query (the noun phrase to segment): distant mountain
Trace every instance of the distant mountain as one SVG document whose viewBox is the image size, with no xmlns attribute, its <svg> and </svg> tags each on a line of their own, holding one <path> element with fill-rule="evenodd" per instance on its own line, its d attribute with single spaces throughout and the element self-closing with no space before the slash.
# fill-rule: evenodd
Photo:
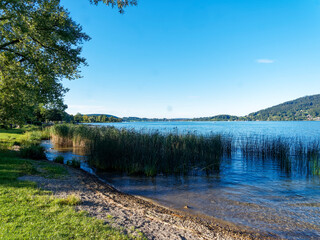
<svg viewBox="0 0 320 240">
<path fill-rule="evenodd" d="M 310 120 L 320 120 L 320 94 L 317 95 L 307 96 L 283 103 L 266 109 L 255 112 L 250 114 L 245 117 L 247 120 L 260 121 L 287 121 Z"/>
<path fill-rule="evenodd" d="M 103 115 L 109 118 L 112 117 L 119 119 L 119 117 L 113 115 L 105 114 L 86 114 L 84 115 L 91 116 L 99 116 Z"/>
<path fill-rule="evenodd" d="M 192 119 L 182 118 L 176 118 L 172 119 L 162 118 L 147 118 L 131 117 L 124 117 L 121 119 L 125 122 L 145 122 L 156 121 L 160 122 L 165 121 L 189 121 Z"/>
<path fill-rule="evenodd" d="M 303 97 L 290 101 L 265 109 L 255 112 L 243 117 L 240 117 L 226 114 L 222 115 L 218 115 L 210 117 L 205 117 L 189 119 L 190 118 L 176 118 L 172 119 L 162 118 L 148 118 L 130 117 L 126 117 L 120 118 L 115 116 L 103 114 L 89 114 L 86 116 L 96 116 L 105 115 L 110 118 L 111 117 L 118 119 L 118 121 L 130 122 L 165 121 L 303 121 L 320 120 L 320 94 L 316 95 L 308 96 Z"/>
</svg>

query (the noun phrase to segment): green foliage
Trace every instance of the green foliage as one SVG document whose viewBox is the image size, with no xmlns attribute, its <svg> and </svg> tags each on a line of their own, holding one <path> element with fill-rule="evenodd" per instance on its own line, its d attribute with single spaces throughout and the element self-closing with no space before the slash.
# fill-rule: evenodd
<svg viewBox="0 0 320 240">
<path fill-rule="evenodd" d="M 80 168 L 80 161 L 77 159 L 73 158 L 73 159 L 67 161 L 67 165 L 68 165 L 74 168 Z"/>
<path fill-rule="evenodd" d="M 236 116 L 228 115 L 216 115 L 218 116 L 208 117 L 197 118 L 191 119 L 194 121 L 236 121 L 241 120 L 241 118 Z"/>
<path fill-rule="evenodd" d="M 24 123 L 27 117 L 31 117 L 34 109 L 39 103 L 46 104 L 52 103 L 56 104 L 62 102 L 62 98 L 66 90 L 61 83 L 61 79 L 74 79 L 79 77 L 78 71 L 79 65 L 86 64 L 84 58 L 80 57 L 81 49 L 80 44 L 84 41 L 90 40 L 88 36 L 82 32 L 82 28 L 70 18 L 69 14 L 64 8 L 60 6 L 60 1 L 56 0 L 49 1 L 43 0 L 30 1 L 25 0 L 21 1 L 1 1 L 0 6 L 0 30 L 1 34 L 0 45 L 0 65 L 2 66 L 0 72 L 0 104 L 1 108 L 0 115 L 0 122 L 5 123 Z"/>
<path fill-rule="evenodd" d="M 64 162 L 64 157 L 62 156 L 59 156 L 55 157 L 53 161 L 57 163 L 63 164 Z"/>
<path fill-rule="evenodd" d="M 28 119 L 32 119 L 36 108 L 39 104 L 45 106 L 51 105 L 58 106 L 63 105 L 63 97 L 67 90 L 61 83 L 62 79 L 75 79 L 79 77 L 79 67 L 86 64 L 85 59 L 80 56 L 82 42 L 90 40 L 89 36 L 82 32 L 82 27 L 71 19 L 69 12 L 60 5 L 60 0 L 22 0 L 18 1 L 6 0 L 0 1 L 0 67 L 0 123 L 5 124 L 11 124 L 15 123 L 22 124 Z M 89 0 L 95 4 L 101 2 L 109 6 L 116 6 L 121 13 L 126 6 L 138 4 L 136 0 Z M 47 112 L 47 117 L 55 121 L 61 120 L 61 114 L 55 107 Z"/>
<path fill-rule="evenodd" d="M 28 146 L 38 144 L 42 141 L 41 140 L 49 139 L 50 135 L 49 128 L 46 128 L 42 130 L 41 131 L 39 127 L 32 126 L 30 125 L 26 125 L 25 127 L 17 129 L 0 129 L 0 146 L 5 146 L 8 148 L 14 146 L 12 145 L 21 146 Z"/>
<path fill-rule="evenodd" d="M 95 114 L 83 115 L 79 113 L 77 113 L 74 117 L 74 121 L 78 123 L 96 123 L 113 122 L 121 122 L 124 121 L 120 118 L 110 115 L 99 114 Z"/>
<path fill-rule="evenodd" d="M 90 2 L 96 4 L 96 5 L 100 2 L 101 2 L 107 5 L 107 6 L 116 7 L 118 8 L 120 13 L 124 13 L 124 8 L 131 5 L 132 6 L 136 6 L 137 4 L 137 0 L 90 0 Z"/>
<path fill-rule="evenodd" d="M 67 105 L 60 103 L 57 104 L 52 104 L 44 106 L 45 105 L 41 104 L 34 110 L 34 116 L 28 121 L 35 123 L 39 123 L 39 125 L 40 125 L 45 122 L 49 122 L 66 121 L 73 121 L 73 117 L 64 111 L 67 109 Z"/>
<path fill-rule="evenodd" d="M 307 96 L 283 103 L 270 108 L 253 113 L 249 114 L 247 117 L 248 120 L 273 121 L 287 121 L 320 120 L 320 94 L 317 95 Z"/>
<path fill-rule="evenodd" d="M 186 174 L 194 169 L 219 170 L 219 166 L 220 158 L 224 155 L 229 155 L 230 147 L 230 138 L 223 138 L 219 135 L 200 136 L 193 134 L 161 134 L 158 132 L 145 133 L 122 129 L 121 130 L 111 127 L 92 127 L 84 125 L 56 125 L 52 127 L 52 133 L 58 137 L 70 139 L 75 143 L 75 139 L 91 140 L 86 146 L 89 153 L 90 164 L 100 170 L 112 170 L 126 172 L 130 174 L 144 174 L 150 176 L 154 176 L 159 173 L 168 174 Z"/>
<path fill-rule="evenodd" d="M 20 150 L 20 156 L 23 158 L 38 160 L 41 160 L 46 159 L 45 150 L 42 146 L 38 145 L 37 145 L 31 144 L 33 145 L 21 147 Z"/>
</svg>

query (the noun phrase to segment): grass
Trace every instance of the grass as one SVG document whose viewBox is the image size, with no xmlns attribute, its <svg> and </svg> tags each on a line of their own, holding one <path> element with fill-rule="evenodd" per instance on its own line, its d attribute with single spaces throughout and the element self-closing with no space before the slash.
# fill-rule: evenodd
<svg viewBox="0 0 320 240">
<path fill-rule="evenodd" d="M 70 195 L 68 196 L 64 199 L 57 199 L 57 203 L 61 205 L 67 205 L 72 206 L 79 205 L 81 202 L 81 200 L 79 196 L 74 195 Z"/>
<path fill-rule="evenodd" d="M 36 172 L 36 176 L 37 175 L 47 178 L 51 178 L 58 179 L 66 177 L 68 174 L 68 172 L 65 166 L 61 165 L 56 165 L 49 163 L 51 162 L 44 161 L 38 162 L 40 161 L 33 161 L 33 166 Z"/>
<path fill-rule="evenodd" d="M 14 146 L 14 145 L 19 146 L 28 146 L 32 145 L 39 144 L 41 140 L 48 139 L 50 138 L 49 128 L 41 129 L 41 127 L 34 126 L 30 125 L 27 125 L 22 128 L 18 129 L 0 129 L 0 147 L 4 148 L 8 148 Z"/>
<path fill-rule="evenodd" d="M 23 137 L 23 135 L 24 131 L 21 129 L 12 129 L 8 130 L 0 129 L 0 144 L 5 145 L 3 144 L 12 145 L 15 143 L 18 143 L 22 141 Z"/>
<path fill-rule="evenodd" d="M 19 155 L 23 158 L 38 160 L 41 160 L 46 159 L 45 151 L 44 147 L 40 146 L 41 145 L 31 144 L 33 145 L 23 146 L 21 147 L 19 153 Z"/>
<path fill-rule="evenodd" d="M 16 153 L 8 151 L 0 152 L 0 239 L 131 239 L 131 237 L 125 235 L 118 230 L 111 227 L 100 220 L 89 217 L 86 212 L 76 212 L 73 207 L 81 202 L 77 196 L 70 196 L 65 199 L 58 199 L 52 196 L 51 192 L 41 190 L 37 188 L 35 182 L 21 181 L 17 180 L 19 176 L 28 175 L 39 175 L 49 177 L 64 177 L 67 173 L 65 166 L 59 165 L 54 165 L 51 163 L 18 158 Z"/>
<path fill-rule="evenodd" d="M 59 156 L 55 157 L 53 161 L 57 163 L 63 164 L 64 162 L 64 157 L 62 156 Z"/>
</svg>

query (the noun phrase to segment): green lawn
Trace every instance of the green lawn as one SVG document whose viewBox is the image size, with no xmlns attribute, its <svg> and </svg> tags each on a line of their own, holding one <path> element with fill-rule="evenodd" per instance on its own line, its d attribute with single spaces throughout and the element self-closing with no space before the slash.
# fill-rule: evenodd
<svg viewBox="0 0 320 240">
<path fill-rule="evenodd" d="M 16 129 L 0 129 L 0 146 L 11 146 L 15 144 L 19 144 L 19 145 L 29 141 L 39 141 L 45 134 L 48 135 L 47 131 L 41 131 L 40 127 L 29 125 L 27 125 L 22 128 Z"/>
<path fill-rule="evenodd" d="M 79 203 L 79 199 L 75 196 L 71 196 L 66 199 L 59 199 L 54 197 L 51 192 L 38 189 L 35 182 L 19 181 L 17 177 L 27 175 L 37 175 L 49 178 L 64 178 L 68 173 L 65 166 L 43 161 L 38 161 L 26 159 L 20 159 L 15 151 L 0 150 L 0 239 L 133 239 L 134 237 L 125 235 L 119 230 L 113 228 L 106 224 L 102 221 L 88 216 L 87 212 L 75 212 L 74 205 Z M 17 139 L 23 135 L 24 131 L 18 129 L 14 130 L 0 130 L 0 139 L 3 139 L 7 143 L 8 136 Z M 144 239 L 142 235 L 140 239 Z"/>
<path fill-rule="evenodd" d="M 0 129 L 0 141 L 4 143 L 5 142 L 11 143 L 15 141 L 19 142 L 24 135 L 22 134 L 25 132 L 21 129 L 12 129 L 8 130 Z"/>
</svg>

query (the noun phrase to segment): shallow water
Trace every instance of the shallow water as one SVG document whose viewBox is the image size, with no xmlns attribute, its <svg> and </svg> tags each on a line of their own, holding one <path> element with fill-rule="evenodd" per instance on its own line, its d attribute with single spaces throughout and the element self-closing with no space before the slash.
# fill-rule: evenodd
<svg viewBox="0 0 320 240">
<path fill-rule="evenodd" d="M 292 172 L 288 173 L 272 162 L 255 160 L 251 162 L 246 162 L 241 159 L 225 159 L 220 168 L 220 172 L 205 176 L 197 175 L 184 177 L 174 176 L 167 177 L 163 176 L 158 176 L 154 178 L 125 176 L 126 175 L 101 174 L 100 176 L 108 181 L 120 190 L 134 195 L 138 195 L 150 198 L 160 203 L 173 208 L 181 209 L 186 205 L 190 206 L 192 211 L 216 217 L 237 224 L 245 225 L 260 231 L 267 232 L 291 239 L 305 239 L 311 237 L 320 238 L 320 180 L 318 176 L 307 176 L 301 173 L 296 175 Z"/>
<path fill-rule="evenodd" d="M 85 156 L 84 155 L 82 150 L 78 148 L 71 148 L 73 147 L 64 148 L 58 147 L 53 144 L 50 140 L 45 140 L 41 142 L 41 147 L 42 145 L 45 149 L 46 156 L 49 161 L 53 161 L 57 156 L 62 156 L 64 159 L 64 164 L 67 164 L 67 162 L 73 159 L 80 161 L 80 168 L 94 175 L 95 171 L 88 165 L 87 161 L 87 157 Z"/>
<path fill-rule="evenodd" d="M 320 239 L 320 176 L 315 174 L 319 169 L 320 164 L 318 159 L 311 160 L 291 159 L 282 161 L 271 159 L 245 159 L 237 154 L 230 159 L 222 159 L 218 168 L 208 176 L 200 173 L 189 176 L 158 176 L 154 178 L 130 176 L 106 173 L 98 175 L 105 179 L 120 190 L 130 194 L 146 197 L 172 208 L 181 209 L 186 205 L 191 207 L 188 211 L 195 213 L 201 213 L 240 225 L 244 225 L 257 230 L 274 234 L 290 239 Z M 151 123 L 130 123 L 102 124 L 138 129 L 167 131 L 175 131 L 175 127 L 180 131 L 196 131 L 202 134 L 213 132 L 220 132 L 242 135 L 262 134 L 271 136 L 302 137 L 306 140 L 320 138 L 320 122 L 219 122 L 215 123 L 193 122 L 186 122 L 180 123 L 172 122 Z"/>
</svg>

